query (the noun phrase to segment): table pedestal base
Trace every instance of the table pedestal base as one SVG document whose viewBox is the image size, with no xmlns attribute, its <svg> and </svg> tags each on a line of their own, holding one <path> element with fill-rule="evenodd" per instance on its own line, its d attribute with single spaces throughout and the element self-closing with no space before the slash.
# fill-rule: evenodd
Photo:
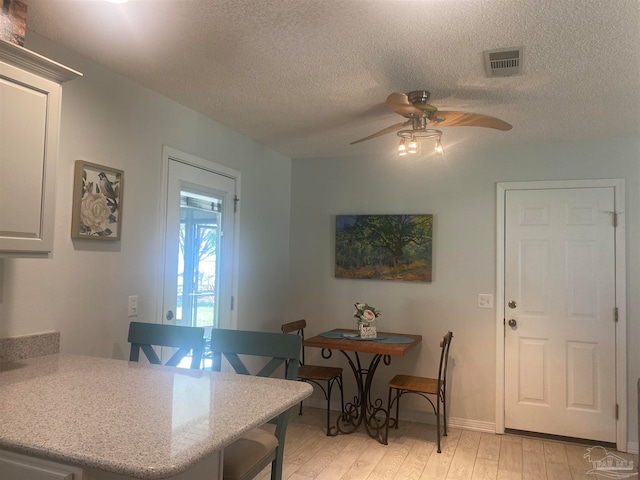
<svg viewBox="0 0 640 480">
<path fill-rule="evenodd" d="M 328 431 L 328 435 L 333 436 L 340 434 L 349 434 L 355 432 L 359 426 L 363 423 L 368 434 L 382 444 L 387 445 L 386 424 L 389 420 L 389 412 L 384 408 L 383 399 L 371 399 L 371 385 L 376 370 L 381 360 L 386 365 L 390 365 L 391 359 L 389 355 L 375 354 L 372 359 L 368 368 L 362 368 L 358 352 L 352 352 L 353 358 L 345 351 L 340 351 L 346 357 L 355 377 L 357 385 L 357 393 L 352 402 L 345 404 L 344 412 L 338 416 L 335 426 L 331 426 Z M 331 350 L 323 349 L 322 356 L 328 359 L 331 355 Z"/>
</svg>

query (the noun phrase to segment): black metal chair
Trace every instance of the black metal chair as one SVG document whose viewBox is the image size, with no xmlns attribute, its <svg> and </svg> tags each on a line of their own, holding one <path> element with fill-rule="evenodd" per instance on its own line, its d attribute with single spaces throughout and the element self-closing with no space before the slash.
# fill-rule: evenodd
<svg viewBox="0 0 640 480">
<path fill-rule="evenodd" d="M 254 375 L 268 378 L 281 370 L 285 371 L 286 379 L 295 380 L 297 375 L 301 348 L 301 339 L 296 336 L 279 333 L 259 332 L 221 329 L 212 329 L 211 336 L 212 370 L 220 372 L 223 358 L 228 362 L 237 374 L 252 375 L 240 356 L 264 357 L 269 361 Z M 290 410 L 288 409 L 268 423 L 275 423 L 275 433 L 273 434 L 261 428 L 256 428 L 247 432 L 234 442 L 226 447 L 223 454 L 223 480 L 248 480 L 253 478 L 271 463 L 271 480 L 282 480 L 283 453 L 286 430 Z"/>
<path fill-rule="evenodd" d="M 169 366 L 177 366 L 185 356 L 192 352 L 190 368 L 199 370 L 204 348 L 204 328 L 137 322 L 130 322 L 128 340 L 131 344 L 130 356 L 129 360 L 138 362 L 141 349 L 151 364 L 161 364 L 162 362 L 152 346 L 174 347 L 178 349 L 164 365 Z"/>
<path fill-rule="evenodd" d="M 326 430 L 328 436 L 330 433 L 330 406 L 331 394 L 334 384 L 337 384 L 340 391 L 341 401 L 341 410 L 344 415 L 344 399 L 342 373 L 344 369 L 337 367 L 310 365 L 305 364 L 304 341 L 304 328 L 306 328 L 306 320 L 303 319 L 283 324 L 281 328 L 283 333 L 287 333 L 296 332 L 301 338 L 303 344 L 300 365 L 297 376 L 299 380 L 315 384 L 321 389 L 327 401 L 327 406 L 326 421 L 327 425 Z M 302 415 L 303 404 L 300 401 L 299 415 Z"/>
<path fill-rule="evenodd" d="M 389 383 L 389 391 L 387 408 L 389 413 L 389 418 L 386 424 L 385 438 L 388 438 L 388 430 L 390 426 L 398 427 L 400 398 L 406 394 L 417 394 L 428 400 L 432 407 L 436 416 L 437 432 L 437 452 L 441 454 L 440 413 L 440 406 L 442 403 L 443 421 L 444 426 L 443 435 L 447 437 L 446 396 L 446 383 L 449 349 L 453 335 L 450 331 L 440 340 L 441 353 L 437 379 L 423 377 L 403 375 L 396 375 Z M 391 410 L 395 402 L 396 406 L 396 412 L 395 419 L 391 418 Z M 428 395 L 435 396 L 435 404 Z"/>
</svg>

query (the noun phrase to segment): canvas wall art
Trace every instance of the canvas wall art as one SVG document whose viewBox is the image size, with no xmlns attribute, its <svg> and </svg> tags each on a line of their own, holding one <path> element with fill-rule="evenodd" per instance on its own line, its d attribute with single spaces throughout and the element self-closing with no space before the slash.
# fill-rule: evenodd
<svg viewBox="0 0 640 480">
<path fill-rule="evenodd" d="M 390 280 L 422 282 L 432 282 L 432 255 L 433 215 L 410 215 L 336 215 L 335 252 L 335 277 L 340 278 Z"/>
<path fill-rule="evenodd" d="M 120 240 L 122 212 L 122 202 L 124 183 L 124 171 L 78 160 L 75 165 L 72 222 L 71 238 L 76 238 L 100 240 Z"/>
</svg>

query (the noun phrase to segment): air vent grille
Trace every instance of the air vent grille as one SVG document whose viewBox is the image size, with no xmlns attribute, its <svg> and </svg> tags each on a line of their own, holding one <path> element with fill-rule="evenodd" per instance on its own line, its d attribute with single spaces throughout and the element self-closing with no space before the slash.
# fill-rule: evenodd
<svg viewBox="0 0 640 480">
<path fill-rule="evenodd" d="M 488 77 L 502 77 L 522 74 L 523 58 L 523 47 L 514 47 L 510 48 L 498 49 L 484 52 L 485 65 L 486 72 Z"/>
</svg>

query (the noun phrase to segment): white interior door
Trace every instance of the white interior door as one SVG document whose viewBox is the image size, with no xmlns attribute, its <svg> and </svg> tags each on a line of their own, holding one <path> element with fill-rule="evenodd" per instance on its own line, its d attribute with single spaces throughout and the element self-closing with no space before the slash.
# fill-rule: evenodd
<svg viewBox="0 0 640 480">
<path fill-rule="evenodd" d="M 504 281 L 505 349 L 504 358 L 505 388 L 505 428 L 616 443 L 616 413 L 615 230 L 614 225 L 615 193 L 613 188 L 563 188 L 542 190 L 511 190 L 506 192 L 505 209 Z"/>
<path fill-rule="evenodd" d="M 166 209 L 163 290 L 163 323 L 178 325 L 204 327 L 206 336 L 211 328 L 231 328 L 233 324 L 235 277 L 235 208 L 237 197 L 237 178 L 230 172 L 217 173 L 215 164 L 180 152 L 172 151 L 165 155 L 166 164 Z"/>
</svg>

